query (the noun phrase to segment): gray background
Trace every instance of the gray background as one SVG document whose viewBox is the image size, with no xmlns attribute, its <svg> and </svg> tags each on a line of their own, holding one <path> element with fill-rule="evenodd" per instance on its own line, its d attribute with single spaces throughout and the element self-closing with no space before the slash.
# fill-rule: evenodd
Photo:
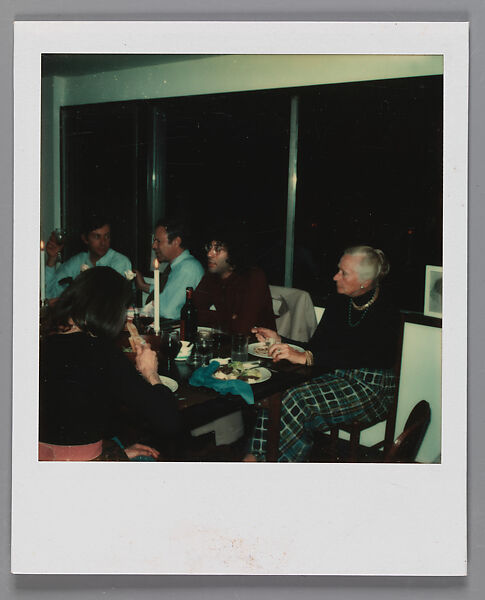
<svg viewBox="0 0 485 600">
<path fill-rule="evenodd" d="M 478 599 L 485 595 L 485 513 L 483 431 L 485 424 L 485 406 L 480 378 L 484 370 L 483 345 L 485 322 L 478 310 L 485 293 L 484 277 L 481 267 L 485 244 L 482 228 L 485 210 L 482 191 L 485 153 L 484 116 L 484 48 L 485 8 L 483 0 L 384 0 L 140 0 L 45 0 L 0 0 L 0 76 L 2 81 L 0 105 L 0 220 L 2 248 L 0 255 L 0 271 L 3 275 L 3 292 L 0 296 L 0 374 L 1 388 L 0 411 L 0 596 L 2 600 L 41 598 L 56 599 L 135 598 L 143 600 L 162 597 L 168 599 L 278 599 L 297 598 L 304 600 L 329 597 L 333 599 L 386 599 L 401 600 L 413 598 L 440 599 Z M 470 45 L 469 244 L 469 354 L 469 572 L 468 578 L 282 577 L 122 576 L 14 576 L 10 574 L 11 382 L 11 312 L 13 172 L 13 97 L 12 78 L 13 56 L 13 22 L 19 20 L 317 20 L 328 21 L 471 21 Z M 319 544 L 327 543 L 324 536 L 315 539 L 309 531 L 309 543 L 313 543 L 317 553 Z"/>
</svg>

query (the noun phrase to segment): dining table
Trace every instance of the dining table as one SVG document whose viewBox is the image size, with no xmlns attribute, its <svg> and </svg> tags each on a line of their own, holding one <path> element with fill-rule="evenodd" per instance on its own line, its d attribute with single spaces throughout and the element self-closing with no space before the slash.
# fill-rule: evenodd
<svg viewBox="0 0 485 600">
<path fill-rule="evenodd" d="M 295 365 L 286 360 L 282 360 L 275 363 L 269 358 L 248 356 L 248 360 L 258 361 L 259 366 L 267 368 L 272 375 L 269 379 L 251 384 L 255 405 L 247 405 L 241 396 L 232 394 L 222 394 L 211 388 L 192 386 L 189 381 L 194 371 L 199 367 L 191 364 L 190 360 L 182 360 L 170 359 L 167 354 L 167 346 L 163 343 L 170 332 L 178 329 L 179 324 L 176 320 L 163 324 L 158 336 L 153 333 L 141 334 L 143 339 L 158 353 L 158 373 L 175 381 L 178 386 L 174 393 L 178 401 L 178 409 L 188 416 L 189 427 L 197 427 L 239 409 L 256 411 L 266 408 L 268 416 L 268 425 L 266 462 L 278 462 L 279 446 L 281 403 L 284 392 L 289 389 L 314 377 L 314 368 L 301 365 Z M 224 358 L 230 356 L 231 348 L 231 335 L 219 332 L 219 352 L 217 358 Z M 127 357 L 134 360 L 134 355 L 129 352 L 128 332 L 124 331 L 118 338 L 118 345 L 127 352 Z M 249 336 L 249 343 L 258 341 L 254 336 Z"/>
</svg>

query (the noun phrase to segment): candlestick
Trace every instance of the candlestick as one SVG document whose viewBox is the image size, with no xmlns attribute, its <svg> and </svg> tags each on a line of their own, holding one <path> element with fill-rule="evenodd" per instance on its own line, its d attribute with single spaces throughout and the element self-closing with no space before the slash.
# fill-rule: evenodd
<svg viewBox="0 0 485 600">
<path fill-rule="evenodd" d="M 160 274 L 159 269 L 159 262 L 155 257 L 154 264 L 154 328 L 155 334 L 158 334 L 160 330 L 160 283 L 159 278 Z"/>
<path fill-rule="evenodd" d="M 43 304 L 45 300 L 45 252 L 44 243 L 41 239 L 40 246 L 40 295 L 41 303 Z"/>
</svg>

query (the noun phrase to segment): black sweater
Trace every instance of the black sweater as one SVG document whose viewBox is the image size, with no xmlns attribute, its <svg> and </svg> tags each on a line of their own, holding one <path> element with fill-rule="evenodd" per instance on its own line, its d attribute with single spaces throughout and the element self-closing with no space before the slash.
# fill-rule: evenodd
<svg viewBox="0 0 485 600">
<path fill-rule="evenodd" d="M 179 430 L 179 416 L 174 395 L 163 385 L 152 386 L 142 378 L 133 365 L 112 342 L 80 333 L 48 336 L 41 346 L 39 425 L 39 440 L 48 443 L 67 445 L 85 444 L 108 438 L 117 433 L 115 426 L 123 408 L 135 423 L 149 423 L 151 432 L 159 436 L 173 435 Z"/>
<path fill-rule="evenodd" d="M 313 353 L 315 365 L 326 369 L 369 368 L 392 368 L 395 360 L 399 330 L 399 312 L 381 288 L 377 299 L 369 308 L 363 317 L 363 312 L 350 307 L 350 323 L 359 325 L 353 327 L 349 326 L 349 309 L 350 297 L 336 294 L 329 299 L 323 316 L 312 338 L 307 346 Z M 372 297 L 374 289 L 366 294 L 354 299 L 355 303 L 361 306 Z"/>
</svg>

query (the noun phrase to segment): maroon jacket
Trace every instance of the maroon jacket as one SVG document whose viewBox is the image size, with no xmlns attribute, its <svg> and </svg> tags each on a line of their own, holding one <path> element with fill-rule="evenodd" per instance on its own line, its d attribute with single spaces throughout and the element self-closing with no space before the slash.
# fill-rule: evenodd
<svg viewBox="0 0 485 600">
<path fill-rule="evenodd" d="M 242 333 L 249 334 L 252 327 L 258 326 L 276 330 L 271 297 L 265 274 L 259 267 L 252 267 L 241 272 L 234 271 L 229 277 L 222 279 L 219 275 L 206 273 L 195 290 L 193 299 L 198 311 L 199 325 L 219 328 L 230 333 Z M 213 304 L 217 310 L 209 310 Z"/>
</svg>

